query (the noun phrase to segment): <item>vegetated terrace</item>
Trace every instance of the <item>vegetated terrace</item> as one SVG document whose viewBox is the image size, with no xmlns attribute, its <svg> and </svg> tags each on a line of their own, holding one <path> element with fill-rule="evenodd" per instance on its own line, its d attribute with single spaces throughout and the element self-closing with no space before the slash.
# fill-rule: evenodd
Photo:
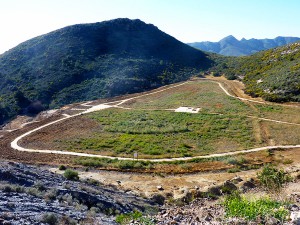
<svg viewBox="0 0 300 225">
<path fill-rule="evenodd" d="M 138 152 L 140 158 L 161 158 L 204 155 L 219 152 L 226 152 L 246 149 L 273 144 L 288 144 L 281 134 L 288 129 L 291 135 L 299 139 L 298 126 L 276 123 L 276 132 L 270 132 L 270 127 L 274 128 L 274 122 L 262 122 L 258 117 L 266 117 L 274 120 L 278 118 L 286 121 L 299 122 L 294 117 L 300 110 L 296 108 L 287 111 L 285 106 L 266 105 L 241 101 L 226 95 L 217 83 L 206 81 L 194 81 L 172 89 L 130 100 L 119 106 L 127 109 L 117 108 L 112 108 L 80 116 L 46 128 L 23 139 L 21 146 L 40 149 L 53 149 L 93 153 L 103 155 L 132 157 L 134 152 Z M 201 111 L 197 114 L 178 113 L 167 111 L 181 106 L 200 107 Z M 254 118 L 247 117 L 254 116 Z"/>
</svg>

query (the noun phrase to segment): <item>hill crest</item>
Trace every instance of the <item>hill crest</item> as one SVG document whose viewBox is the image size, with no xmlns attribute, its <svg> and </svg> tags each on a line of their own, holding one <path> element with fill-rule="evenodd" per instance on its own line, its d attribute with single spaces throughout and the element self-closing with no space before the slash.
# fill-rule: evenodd
<svg viewBox="0 0 300 225">
<path fill-rule="evenodd" d="M 147 24 L 138 19 L 132 20 L 125 18 L 95 23 L 72 25 L 31 39 L 0 55 L 0 98 L 2 99 L 0 107 L 0 124 L 19 113 L 35 112 L 45 108 L 53 108 L 70 103 L 149 90 L 163 85 L 188 79 L 196 70 L 206 70 L 212 62 L 207 54 L 193 48 L 177 40 L 173 37 L 161 31 L 152 24 Z"/>
</svg>

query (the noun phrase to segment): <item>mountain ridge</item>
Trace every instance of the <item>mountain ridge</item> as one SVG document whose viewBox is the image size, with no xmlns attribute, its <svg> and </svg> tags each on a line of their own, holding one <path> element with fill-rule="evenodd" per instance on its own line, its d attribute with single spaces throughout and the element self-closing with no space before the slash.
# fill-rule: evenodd
<svg viewBox="0 0 300 225">
<path fill-rule="evenodd" d="M 161 31 L 152 24 L 147 24 L 140 20 L 132 20 L 125 18 L 89 24 L 78 24 L 56 30 L 29 40 L 0 55 L 0 77 L 2 81 L 0 85 L 0 124 L 6 120 L 15 116 L 19 113 L 35 113 L 44 109 L 57 107 L 74 102 L 103 98 L 148 90 L 167 84 L 188 79 L 195 71 L 208 69 L 212 61 L 207 54 L 193 48 L 177 40 L 173 37 Z"/>
<path fill-rule="evenodd" d="M 279 36 L 273 39 L 257 39 L 253 38 L 249 39 L 242 38 L 241 40 L 237 40 L 233 35 L 228 35 L 230 36 L 225 37 L 218 42 L 209 42 L 211 41 L 200 42 L 188 43 L 188 45 L 207 52 L 211 52 L 227 56 L 241 56 L 250 55 L 263 50 L 269 50 L 267 49 L 278 47 L 295 42 L 300 40 L 300 38 L 296 37 L 287 37 Z"/>
<path fill-rule="evenodd" d="M 228 79 L 240 79 L 245 85 L 245 92 L 254 97 L 258 96 L 268 101 L 277 102 L 288 102 L 286 101 L 300 102 L 300 40 L 298 42 L 259 52 L 249 56 L 237 57 L 228 57 L 222 62 L 218 62 L 218 68 L 214 72 L 225 75 Z"/>
</svg>

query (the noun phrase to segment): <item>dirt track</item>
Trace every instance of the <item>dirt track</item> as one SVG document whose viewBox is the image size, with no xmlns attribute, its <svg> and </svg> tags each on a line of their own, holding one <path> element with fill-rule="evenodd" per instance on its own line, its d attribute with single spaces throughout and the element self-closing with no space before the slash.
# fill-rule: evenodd
<svg viewBox="0 0 300 225">
<path fill-rule="evenodd" d="M 28 134 L 47 126 L 51 123 L 56 123 L 56 121 L 68 119 L 80 114 L 85 111 L 86 112 L 103 109 L 97 105 L 103 106 L 103 104 L 108 105 L 114 103 L 117 107 L 128 101 L 143 96 L 156 93 L 185 84 L 185 82 L 182 83 L 160 88 L 154 91 L 146 92 L 145 93 L 129 95 L 124 97 L 100 100 L 78 104 L 74 104 L 62 112 L 63 117 L 52 117 L 37 123 L 27 125 L 21 129 L 13 132 L 1 134 L 0 141 L 0 157 L 5 159 L 29 162 L 34 163 L 51 163 L 55 164 L 62 163 L 71 163 L 76 156 L 74 155 L 79 155 L 83 156 L 82 154 L 78 154 L 73 152 L 67 153 L 59 151 L 50 151 L 46 152 L 42 149 L 39 154 L 35 149 L 33 152 L 18 151 L 11 148 L 11 142 L 14 148 L 18 148 L 16 145 L 20 139 Z M 215 78 L 211 81 L 217 82 L 220 86 L 229 96 L 245 100 L 249 100 L 264 103 L 262 99 L 254 99 L 244 94 L 241 88 L 242 84 L 234 81 L 230 81 L 220 78 Z M 74 115 L 67 114 L 70 108 L 77 108 L 81 110 Z M 249 151 L 258 151 L 270 148 L 277 148 L 278 146 L 268 146 L 270 147 L 265 147 L 251 150 Z M 222 154 L 215 154 L 211 156 L 203 156 L 206 157 L 214 157 L 224 155 L 238 154 L 236 153 L 224 153 Z M 300 147 L 300 146 L 288 146 L 288 148 Z M 279 146 L 281 149 L 286 146 Z M 91 107 L 88 111 L 86 107 Z M 170 159 L 164 159 L 166 161 L 170 161 Z M 27 149 L 20 147 L 21 150 Z M 185 160 L 190 158 L 181 158 Z M 262 119 L 270 120 L 265 118 L 259 118 Z M 281 121 L 272 121 L 275 122 L 283 122 Z M 68 117 L 64 114 L 70 115 Z M 171 159 L 172 160 L 179 160 L 178 159 Z M 227 89 L 224 88 L 225 84 Z M 240 95 L 240 97 L 234 95 Z M 88 156 L 85 153 L 84 156 Z M 57 153 L 59 154 L 52 154 Z"/>
<path fill-rule="evenodd" d="M 117 158 L 120 160 L 135 160 L 132 158 L 126 158 L 107 156 L 91 154 L 87 153 L 83 153 L 64 151 L 41 149 L 35 149 L 25 148 L 19 145 L 19 141 L 23 138 L 33 133 L 51 125 L 60 122 L 64 120 L 82 115 L 88 113 L 101 110 L 112 107 L 118 107 L 124 103 L 131 100 L 142 97 L 162 92 L 176 87 L 181 86 L 189 82 L 189 81 L 182 83 L 178 84 L 148 93 L 145 93 L 137 96 L 131 97 L 121 100 L 119 100 L 97 105 L 90 105 L 92 102 L 81 104 L 81 106 L 90 106 L 90 108 L 74 108 L 77 110 L 82 110 L 81 112 L 73 115 L 63 114 L 65 117 L 52 121 L 36 128 L 28 131 L 19 136 L 11 142 L 11 147 L 19 151 L 31 152 L 44 153 L 75 156 L 93 157 L 114 159 Z M 140 159 L 140 161 L 165 162 L 180 160 L 189 160 L 199 158 L 209 158 L 240 154 L 260 151 L 272 149 L 283 149 L 300 148 L 300 144 L 298 145 L 278 145 L 266 146 L 257 148 L 221 153 L 202 156 L 186 157 L 177 158 L 157 159 Z M 232 95 L 226 88 L 224 88 L 223 84 L 218 81 L 213 80 L 209 79 L 203 79 L 218 83 L 219 87 L 225 92 L 225 94 L 231 97 L 236 98 L 242 101 L 248 101 L 258 103 L 265 104 L 267 103 L 259 100 L 255 100 L 248 98 L 240 97 Z M 292 125 L 300 125 L 300 124 L 293 123 L 265 118 L 261 118 L 252 116 L 247 116 L 256 119 Z M 235 85 L 233 85 L 235 90 L 238 90 Z"/>
</svg>

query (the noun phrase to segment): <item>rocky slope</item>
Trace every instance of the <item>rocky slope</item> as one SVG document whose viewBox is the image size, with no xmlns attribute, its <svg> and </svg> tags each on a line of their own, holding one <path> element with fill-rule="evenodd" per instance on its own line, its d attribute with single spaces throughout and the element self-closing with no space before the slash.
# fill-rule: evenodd
<svg viewBox="0 0 300 225">
<path fill-rule="evenodd" d="M 72 181 L 43 169 L 33 166 L 26 165 L 19 163 L 13 163 L 5 161 L 1 161 L 0 168 L 0 224 L 42 224 L 51 221 L 56 221 L 60 224 L 115 224 L 113 214 L 133 211 L 134 209 L 142 211 L 155 209 L 156 204 L 150 200 L 146 200 L 136 196 L 128 194 L 118 190 L 112 186 L 104 186 L 92 180 L 78 181 Z"/>
</svg>

